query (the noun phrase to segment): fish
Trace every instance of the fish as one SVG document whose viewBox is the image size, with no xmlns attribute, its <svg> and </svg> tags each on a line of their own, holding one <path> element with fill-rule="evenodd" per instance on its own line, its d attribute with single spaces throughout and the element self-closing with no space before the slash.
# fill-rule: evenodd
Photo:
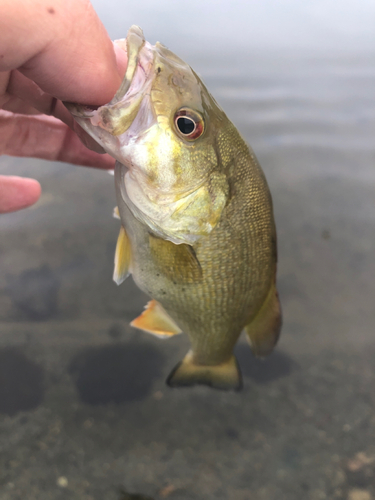
<svg viewBox="0 0 375 500">
<path fill-rule="evenodd" d="M 124 78 L 118 91 L 109 103 L 98 108 L 71 103 L 65 103 L 79 125 L 108 153 L 116 159 L 115 182 L 117 205 L 115 215 L 122 221 L 115 253 L 114 280 L 119 285 L 131 274 L 137 286 L 151 298 L 144 310 L 130 325 L 164 339 L 170 338 L 183 332 L 189 337 L 191 348 L 184 358 L 172 371 L 167 380 L 168 386 L 179 387 L 200 384 L 223 390 L 238 390 L 242 388 L 241 372 L 233 351 L 241 332 L 245 331 L 254 355 L 262 358 L 272 351 L 279 337 L 281 326 L 281 309 L 276 284 L 277 242 L 271 195 L 263 172 L 254 153 L 190 66 L 158 41 L 154 46 L 146 41 L 141 28 L 132 25 L 125 39 L 116 42 L 127 52 L 128 62 Z"/>
</svg>

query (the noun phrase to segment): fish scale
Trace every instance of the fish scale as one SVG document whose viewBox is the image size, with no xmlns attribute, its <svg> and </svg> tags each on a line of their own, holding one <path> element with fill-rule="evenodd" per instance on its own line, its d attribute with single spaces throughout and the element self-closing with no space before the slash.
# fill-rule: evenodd
<svg viewBox="0 0 375 500">
<path fill-rule="evenodd" d="M 159 43 L 153 47 L 145 41 L 139 27 L 131 27 L 126 44 L 130 68 L 114 100 L 97 110 L 88 110 L 78 105 L 67 105 L 78 122 L 110 154 L 116 158 L 115 182 L 118 211 L 122 224 L 116 250 L 114 279 L 119 284 L 131 273 L 137 286 L 151 297 L 145 311 L 130 324 L 165 339 L 183 332 L 190 338 L 191 350 L 172 372 L 167 381 L 171 387 L 204 384 L 221 389 L 240 389 L 241 375 L 233 353 L 233 348 L 241 332 L 245 328 L 254 355 L 263 356 L 271 352 L 277 341 L 281 325 L 281 314 L 276 285 L 276 234 L 270 193 L 264 175 L 254 154 L 210 94 L 200 79 L 188 65 Z M 180 117 L 188 129 L 179 129 Z"/>
<path fill-rule="evenodd" d="M 172 280 L 166 280 L 165 286 L 169 291 L 167 297 L 159 294 L 157 288 L 151 289 L 150 284 L 155 281 L 156 270 L 148 267 L 149 273 L 136 272 L 138 285 L 162 304 L 169 314 L 190 338 L 194 352 L 199 353 L 198 363 L 203 364 L 215 364 L 225 362 L 231 354 L 231 349 L 251 316 L 260 307 L 271 284 L 275 271 L 275 266 L 262 265 L 262 260 L 266 262 L 270 259 L 271 245 L 270 239 L 271 209 L 265 210 L 263 197 L 268 198 L 268 192 L 262 175 L 257 183 L 247 167 L 250 156 L 247 148 L 243 148 L 244 154 L 242 161 L 237 158 L 237 168 L 232 174 L 234 183 L 241 183 L 238 195 L 223 214 L 223 219 L 209 236 L 202 238 L 198 244 L 194 246 L 205 279 L 200 283 L 185 285 L 175 285 Z M 251 197 L 246 196 L 246 203 L 241 203 L 241 214 L 239 217 L 236 205 L 241 199 L 241 191 L 246 191 L 249 187 Z M 232 233 L 244 240 L 245 244 L 241 245 L 228 246 Z M 226 147 L 227 154 L 222 155 L 222 165 L 230 163 L 230 148 Z M 264 246 L 259 246 L 259 239 L 263 234 L 267 237 Z M 231 125 L 228 132 L 229 136 L 237 131 Z M 239 144 L 233 143 L 233 149 L 238 155 Z M 150 261 L 151 256 L 142 256 L 141 260 Z M 138 249 L 139 243 L 134 240 L 134 247 Z M 147 228 L 143 226 L 143 230 L 147 236 Z M 257 211 L 257 216 L 248 214 Z M 256 197 L 254 191 L 260 192 Z M 236 143 L 243 142 L 238 138 Z M 220 279 L 224 274 L 225 280 Z M 242 264 L 238 270 L 238 263 Z M 183 293 L 180 288 L 185 288 Z"/>
</svg>

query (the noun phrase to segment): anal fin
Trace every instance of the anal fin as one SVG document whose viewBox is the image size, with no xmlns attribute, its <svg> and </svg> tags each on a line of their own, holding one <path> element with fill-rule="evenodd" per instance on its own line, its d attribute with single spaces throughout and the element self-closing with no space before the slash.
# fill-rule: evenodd
<svg viewBox="0 0 375 500">
<path fill-rule="evenodd" d="M 130 273 L 131 257 L 131 250 L 130 241 L 126 232 L 123 226 L 121 226 L 116 246 L 114 264 L 114 270 L 113 279 L 118 286 L 125 280 Z"/>
<path fill-rule="evenodd" d="M 273 284 L 264 302 L 256 316 L 252 320 L 245 328 L 251 348 L 255 356 L 260 357 L 264 357 L 271 353 L 279 337 L 282 322 L 281 309 L 276 286 Z"/>
<path fill-rule="evenodd" d="M 145 311 L 131 322 L 130 325 L 155 335 L 161 338 L 168 338 L 177 334 L 182 333 L 182 331 L 176 324 L 161 305 L 160 303 L 155 300 L 151 300 L 146 306 Z"/>
<path fill-rule="evenodd" d="M 240 390 L 242 387 L 242 379 L 240 370 L 234 355 L 232 355 L 228 361 L 217 365 L 203 365 L 195 364 L 192 351 L 189 351 L 181 363 L 178 364 L 169 376 L 166 383 L 171 387 L 192 386 L 198 384 L 206 385 L 217 389 L 226 390 Z"/>
</svg>

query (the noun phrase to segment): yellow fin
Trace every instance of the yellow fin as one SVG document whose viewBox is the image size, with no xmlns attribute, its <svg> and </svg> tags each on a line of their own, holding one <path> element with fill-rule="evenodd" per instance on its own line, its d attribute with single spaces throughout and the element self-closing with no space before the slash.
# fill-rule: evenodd
<svg viewBox="0 0 375 500">
<path fill-rule="evenodd" d="M 171 387 L 190 386 L 201 384 L 209 386 L 217 389 L 226 390 L 238 390 L 242 389 L 242 379 L 240 370 L 234 355 L 232 355 L 228 361 L 217 365 L 199 365 L 194 363 L 192 351 L 189 351 L 181 363 L 179 363 L 169 376 L 166 383 Z"/>
<path fill-rule="evenodd" d="M 114 207 L 113 212 L 113 217 L 116 219 L 120 219 L 120 216 L 118 207 L 116 207 L 118 206 Z"/>
<path fill-rule="evenodd" d="M 125 230 L 123 226 L 121 226 L 116 246 L 115 254 L 113 279 L 118 286 L 125 280 L 130 273 L 131 255 L 131 248 L 129 239 Z"/>
<path fill-rule="evenodd" d="M 185 244 L 175 244 L 169 241 L 154 236 L 150 234 L 149 239 L 150 249 L 154 262 L 163 274 L 176 283 L 194 283 L 202 279 L 202 269 L 192 246 Z"/>
<path fill-rule="evenodd" d="M 273 284 L 262 306 L 257 314 L 245 328 L 250 344 L 252 350 L 255 356 L 262 357 L 271 353 L 277 342 L 280 332 L 282 321 L 280 304 L 277 291 L 275 285 Z"/>
<path fill-rule="evenodd" d="M 138 328 L 162 338 L 167 338 L 183 332 L 180 329 L 164 309 L 158 301 L 152 299 L 146 306 L 146 310 L 129 324 L 132 326 Z"/>
</svg>

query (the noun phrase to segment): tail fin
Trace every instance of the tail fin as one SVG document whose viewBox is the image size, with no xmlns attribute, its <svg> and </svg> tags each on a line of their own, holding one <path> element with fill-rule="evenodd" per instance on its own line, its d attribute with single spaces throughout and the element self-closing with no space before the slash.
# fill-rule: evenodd
<svg viewBox="0 0 375 500">
<path fill-rule="evenodd" d="M 240 370 L 236 358 L 232 355 L 229 360 L 218 365 L 198 365 L 193 362 L 193 358 L 192 351 L 189 351 L 181 363 L 180 362 L 170 374 L 166 382 L 171 387 L 192 386 L 198 384 L 202 384 L 210 386 L 217 389 L 226 390 L 238 390 L 242 389 L 242 379 Z"/>
</svg>

